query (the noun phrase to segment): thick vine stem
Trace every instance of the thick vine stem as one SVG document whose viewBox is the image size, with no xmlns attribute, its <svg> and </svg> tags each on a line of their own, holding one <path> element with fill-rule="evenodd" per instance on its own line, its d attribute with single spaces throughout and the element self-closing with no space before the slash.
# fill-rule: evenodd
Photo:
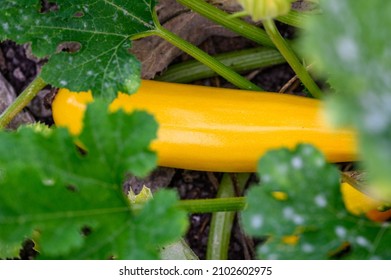
<svg viewBox="0 0 391 280">
<path fill-rule="evenodd" d="M 311 14 L 306 13 L 295 11 L 296 10 L 291 10 L 288 14 L 280 16 L 277 17 L 276 20 L 289 25 L 292 26 L 299 28 L 305 28 L 305 22 L 313 15 Z"/>
<path fill-rule="evenodd" d="M 206 258 L 210 260 L 223 260 L 228 259 L 228 252 L 233 224 L 236 212 L 231 211 L 229 212 L 217 212 L 213 213 L 210 225 Z M 245 186 L 250 176 L 248 173 L 234 174 L 225 173 L 221 181 L 216 198 L 223 198 L 234 197 L 238 192 L 242 193 Z"/>
<path fill-rule="evenodd" d="M 286 62 L 285 60 L 277 50 L 273 48 L 261 47 L 253 48 L 219 54 L 213 57 L 231 68 L 236 72 L 240 73 L 284 63 Z M 193 81 L 216 76 L 216 73 L 208 67 L 196 60 L 190 60 L 188 61 L 182 62 L 169 67 L 161 76 L 154 77 L 156 80 L 179 83 L 188 83 Z"/>
<path fill-rule="evenodd" d="M 313 96 L 319 99 L 323 97 L 323 94 L 306 69 L 301 63 L 291 48 L 284 39 L 279 32 L 273 20 L 274 19 L 267 19 L 262 22 L 267 33 L 277 48 L 284 57 L 304 85 Z"/>
<path fill-rule="evenodd" d="M 38 93 L 42 89 L 47 85 L 43 79 L 38 75 L 28 86 L 15 100 L 0 116 L 0 128 L 5 128 L 17 114 L 27 106 L 30 102 Z"/>
<path fill-rule="evenodd" d="M 155 29 L 150 31 L 138 34 L 130 38 L 132 40 L 150 36 L 153 35 L 158 36 L 177 47 L 194 58 L 208 67 L 234 85 L 241 89 L 260 91 L 263 91 L 263 89 L 254 84 L 237 73 L 230 68 L 192 44 L 183 39 L 170 31 L 164 28 L 160 23 L 157 15 L 156 10 L 152 13 L 153 21 L 154 21 Z"/>
<path fill-rule="evenodd" d="M 216 59 L 204 52 L 200 49 L 166 29 L 161 26 L 158 26 L 154 34 L 164 39 L 179 48 L 199 61 L 209 67 L 218 74 L 234 85 L 241 89 L 250 90 L 263 91 L 263 89 L 254 84 L 237 73 Z"/>
<path fill-rule="evenodd" d="M 269 38 L 265 31 L 238 18 L 233 17 L 229 14 L 219 9 L 208 3 L 203 0 L 177 0 L 177 2 L 185 6 L 207 18 L 233 31 L 242 36 L 260 44 L 265 46 L 274 47 L 273 43 Z"/>
<path fill-rule="evenodd" d="M 210 213 L 219 212 L 228 212 L 232 211 L 236 212 L 243 211 L 247 206 L 247 202 L 246 197 L 227 197 L 227 198 L 193 199 L 180 200 L 176 203 L 176 207 L 189 213 L 194 214 Z M 131 204 L 131 209 L 134 213 L 138 213 L 143 208 L 143 204 Z M 123 208 L 118 211 L 129 211 L 129 208 Z"/>
<path fill-rule="evenodd" d="M 222 198 L 202 199 L 180 200 L 177 205 L 177 207 L 186 211 L 190 213 L 210 213 L 217 212 L 236 211 L 240 211 L 244 210 L 247 204 L 245 197 L 230 197 L 228 198 Z"/>
</svg>

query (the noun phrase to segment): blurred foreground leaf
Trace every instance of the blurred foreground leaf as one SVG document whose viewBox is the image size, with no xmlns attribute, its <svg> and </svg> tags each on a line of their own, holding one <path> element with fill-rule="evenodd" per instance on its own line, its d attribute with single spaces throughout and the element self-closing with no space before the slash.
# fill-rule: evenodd
<svg viewBox="0 0 391 280">
<path fill-rule="evenodd" d="M 391 1 L 373 0 L 320 0 L 323 12 L 322 16 L 314 16 L 307 23 L 307 32 L 302 43 L 305 53 L 315 64 L 320 72 L 329 82 L 335 93 L 329 101 L 329 111 L 337 124 L 353 127 L 357 130 L 365 169 L 369 171 L 372 183 L 372 189 L 368 190 L 375 196 L 391 202 L 391 173 L 388 169 L 391 165 L 391 53 L 389 27 L 391 23 Z"/>
<path fill-rule="evenodd" d="M 336 167 L 326 162 L 324 156 L 311 145 L 300 145 L 294 150 L 282 149 L 270 151 L 259 162 L 258 171 L 262 184 L 251 188 L 247 194 L 248 206 L 242 216 L 245 229 L 251 236 L 268 238 L 265 243 L 258 247 L 258 257 L 264 259 L 325 259 L 341 257 L 351 259 L 391 259 L 391 227 L 389 223 L 380 224 L 352 215 L 345 209 L 340 190 L 339 173 Z"/>
</svg>

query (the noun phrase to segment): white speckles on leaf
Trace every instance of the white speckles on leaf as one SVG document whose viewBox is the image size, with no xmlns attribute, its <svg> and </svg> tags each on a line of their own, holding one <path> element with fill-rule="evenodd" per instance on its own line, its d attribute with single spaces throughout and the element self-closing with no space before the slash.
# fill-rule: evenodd
<svg viewBox="0 0 391 280">
<path fill-rule="evenodd" d="M 68 82 L 64 80 L 61 80 L 60 83 L 60 85 L 64 87 L 67 86 Z"/>
<path fill-rule="evenodd" d="M 112 19 L 115 23 L 118 19 L 118 13 L 117 12 L 115 13 L 114 14 Z"/>
<path fill-rule="evenodd" d="M 269 253 L 269 251 L 270 251 L 268 246 L 261 246 L 259 250 L 260 253 L 265 254 Z"/>
<path fill-rule="evenodd" d="M 314 149 L 310 146 L 306 145 L 302 150 L 305 155 L 309 155 L 313 153 L 314 151 Z"/>
<path fill-rule="evenodd" d="M 90 89 L 98 96 L 114 98 L 118 91 L 129 88 L 124 86 L 124 77 L 138 77 L 131 80 L 134 88 L 139 87 L 140 71 L 140 65 L 135 56 L 128 51 L 131 44 L 129 39 L 138 34 L 149 31 L 154 29 L 152 12 L 157 1 L 122 1 L 120 5 L 114 1 L 78 1 L 61 1 L 61 5 L 56 9 L 41 13 L 37 7 L 36 1 L 2 1 L 0 6 L 5 7 L 0 25 L 1 39 L 8 39 L 22 43 L 30 43 L 32 53 L 40 58 L 44 57 L 49 60 L 42 68 L 40 75 L 50 85 L 65 86 L 59 83 L 61 79 L 66 79 L 68 88 L 77 89 Z M 60 46 L 65 42 L 76 43 L 83 47 L 75 49 Z M 90 76 L 85 74 L 90 68 L 94 73 Z M 103 87 L 104 80 L 108 82 L 111 86 Z M 108 20 L 116 24 L 107 24 Z"/>
<path fill-rule="evenodd" d="M 306 253 L 311 253 L 315 251 L 315 247 L 312 245 L 308 243 L 306 243 L 301 246 L 301 250 Z"/>
<path fill-rule="evenodd" d="M 293 219 L 292 219 L 295 224 L 298 225 L 303 225 L 305 221 L 304 217 L 297 214 L 296 213 L 293 217 Z"/>
<path fill-rule="evenodd" d="M 314 201 L 317 206 L 321 208 L 323 208 L 327 206 L 327 200 L 323 194 L 317 194 L 319 195 L 315 196 Z"/>
<path fill-rule="evenodd" d="M 369 247 L 370 245 L 369 241 L 365 238 L 362 236 L 357 236 L 355 240 L 357 244 L 363 247 Z"/>
<path fill-rule="evenodd" d="M 326 0 L 328 1 L 324 1 L 327 5 L 331 12 L 334 13 L 335 16 L 339 16 L 343 15 L 344 12 L 346 12 L 346 6 L 344 2 L 345 1 L 337 0 Z"/>
<path fill-rule="evenodd" d="M 262 182 L 265 183 L 271 182 L 272 178 L 271 176 L 267 174 L 263 174 L 261 178 Z"/>
<path fill-rule="evenodd" d="M 346 62 L 351 62 L 356 60 L 360 57 L 359 49 L 358 45 L 352 37 L 343 36 L 337 40 L 336 45 L 337 54 L 338 54 L 340 59 Z"/>
<path fill-rule="evenodd" d="M 291 207 L 285 207 L 283 210 L 283 215 L 285 219 L 290 219 L 294 216 L 295 212 L 293 208 Z"/>
<path fill-rule="evenodd" d="M 258 215 L 254 215 L 252 216 L 250 222 L 250 226 L 253 228 L 251 229 L 257 230 L 261 228 L 263 224 L 264 220 L 263 222 L 263 216 L 259 214 Z"/>
<path fill-rule="evenodd" d="M 284 163 L 279 163 L 277 166 L 277 172 L 282 176 L 283 176 L 287 173 L 289 169 L 288 165 L 287 165 Z"/>
<path fill-rule="evenodd" d="M 23 31 L 25 29 L 20 25 L 15 25 L 15 29 L 19 31 Z"/>
<path fill-rule="evenodd" d="M 246 223 L 245 229 L 251 234 L 256 236 L 271 235 L 266 244 L 267 249 L 257 250 L 260 258 L 282 258 L 287 259 L 300 258 L 304 259 L 311 258 L 325 259 L 329 257 L 329 253 L 336 249 L 337 244 L 348 242 L 353 245 L 349 256 L 355 257 L 367 252 L 369 257 L 373 248 L 372 240 L 374 240 L 371 230 L 364 229 L 365 225 L 358 223 L 356 228 L 354 218 L 346 210 L 341 199 L 339 175 L 339 169 L 328 162 L 321 152 L 311 145 L 302 144 L 294 150 L 283 149 L 269 152 L 260 162 L 258 167 L 261 186 L 253 188 L 247 197 L 248 201 L 248 207 L 243 213 Z M 279 192 L 289 194 L 289 199 L 276 199 L 275 194 Z M 263 224 L 261 230 L 255 230 L 252 228 L 262 226 L 259 224 Z M 284 174 L 277 171 L 284 171 L 286 166 L 289 170 Z M 261 214 L 262 220 L 257 217 Z M 373 230 L 376 235 L 378 230 Z M 292 237 L 297 237 L 297 241 Z"/>
<path fill-rule="evenodd" d="M 368 92 L 361 95 L 360 103 L 363 109 L 364 117 L 364 126 L 369 132 L 374 133 L 380 133 L 384 132 L 388 128 L 390 124 L 391 112 L 391 97 L 387 94 L 376 94 L 372 92 Z"/>
<path fill-rule="evenodd" d="M 2 27 L 5 32 L 8 33 L 9 29 L 9 24 L 7 22 L 3 22 L 5 23 L 2 23 Z"/>
<path fill-rule="evenodd" d="M 278 254 L 274 253 L 270 254 L 267 256 L 268 261 L 269 260 L 278 260 L 279 256 L 278 258 Z"/>
<path fill-rule="evenodd" d="M 325 162 L 324 158 L 321 157 L 317 157 L 314 161 L 316 167 L 321 168 L 327 163 Z"/>
<path fill-rule="evenodd" d="M 42 180 L 42 184 L 45 186 L 54 186 L 55 184 L 55 180 L 52 178 L 45 178 Z"/>
<path fill-rule="evenodd" d="M 381 111 L 373 111 L 375 112 L 367 113 L 364 117 L 364 124 L 367 129 L 373 133 L 379 134 L 383 132 L 388 126 L 389 122 L 382 113 Z"/>
<path fill-rule="evenodd" d="M 345 227 L 341 226 L 336 226 L 335 231 L 336 235 L 340 238 L 345 238 L 347 233 L 347 231 Z"/>
<path fill-rule="evenodd" d="M 291 207 L 287 207 L 283 208 L 283 217 L 287 220 L 291 221 L 296 225 L 302 225 L 305 221 L 304 217 L 296 213 L 294 209 Z"/>
<path fill-rule="evenodd" d="M 295 169 L 301 169 L 303 166 L 303 159 L 299 156 L 294 156 L 291 160 L 292 167 Z"/>
</svg>

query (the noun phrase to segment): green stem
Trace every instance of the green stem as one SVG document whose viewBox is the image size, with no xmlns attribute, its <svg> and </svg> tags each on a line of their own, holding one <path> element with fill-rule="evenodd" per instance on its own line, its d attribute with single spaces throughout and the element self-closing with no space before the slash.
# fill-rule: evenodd
<svg viewBox="0 0 391 280">
<path fill-rule="evenodd" d="M 287 14 L 282 16 L 279 16 L 275 19 L 283 23 L 299 28 L 304 28 L 305 26 L 305 22 L 309 20 L 307 19 L 310 18 L 312 14 L 300 12 L 293 10 L 289 10 L 291 11 Z"/>
<path fill-rule="evenodd" d="M 229 14 L 202 0 L 176 0 L 181 4 L 209 19 L 241 35 L 246 38 L 265 46 L 274 47 L 272 42 L 264 31 L 238 18 L 234 18 Z"/>
<path fill-rule="evenodd" d="M 239 88 L 243 89 L 259 91 L 263 91 L 263 89 L 257 86 L 234 71 L 225 65 L 203 51 L 197 47 L 161 26 L 155 10 L 153 16 L 153 20 L 156 28 L 153 32 L 153 34 L 159 36 L 180 49 L 207 66 L 231 83 Z"/>
<path fill-rule="evenodd" d="M 224 53 L 213 57 L 237 72 L 241 73 L 252 70 L 279 64 L 286 62 L 285 60 L 277 50 L 270 48 L 261 47 L 255 48 Z M 192 60 L 183 62 L 169 67 L 161 76 L 155 77 L 155 80 L 180 83 L 189 83 L 193 81 L 212 77 L 216 76 L 216 73 L 208 67 L 196 60 Z"/>
<path fill-rule="evenodd" d="M 249 90 L 255 90 L 262 91 L 262 89 L 240 75 L 222 63 L 212 57 L 195 46 L 166 29 L 161 26 L 157 26 L 155 33 L 155 35 L 159 36 L 182 50 L 190 55 L 202 63 L 209 67 L 218 74 L 239 88 Z"/>
<path fill-rule="evenodd" d="M 28 86 L 15 100 L 0 116 L 0 128 L 5 128 L 11 121 L 23 108 L 27 106 L 30 102 L 38 93 L 42 89 L 47 85 L 43 79 L 38 75 Z"/>
<path fill-rule="evenodd" d="M 201 199 L 183 200 L 179 201 L 177 206 L 182 209 L 190 213 L 208 213 L 230 211 L 241 211 L 245 209 L 246 205 L 246 197 L 231 197 L 229 198 L 223 198 L 205 199 Z"/>
<path fill-rule="evenodd" d="M 299 60 L 291 48 L 284 39 L 279 32 L 273 20 L 272 19 L 268 19 L 263 22 L 265 30 L 277 48 L 285 58 L 296 74 L 304 85 L 313 96 L 317 98 L 322 98 L 323 94 L 322 92 L 309 74 L 305 67 L 301 64 Z"/>
<path fill-rule="evenodd" d="M 210 260 L 223 260 L 228 259 L 228 253 L 232 229 L 235 216 L 236 212 L 232 211 L 228 212 L 217 212 L 213 213 L 210 225 L 206 258 Z M 245 173 L 237 175 L 237 185 L 239 189 L 235 191 L 235 183 L 232 179 L 231 174 L 225 173 L 220 184 L 217 195 L 217 198 L 224 198 L 233 197 L 236 195 L 236 191 L 242 192 L 244 188 L 250 175 Z"/>
</svg>

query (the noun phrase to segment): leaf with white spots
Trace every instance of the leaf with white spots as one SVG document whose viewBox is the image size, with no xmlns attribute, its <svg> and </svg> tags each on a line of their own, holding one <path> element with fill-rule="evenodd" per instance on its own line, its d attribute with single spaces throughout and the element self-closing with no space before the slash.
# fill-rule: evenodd
<svg viewBox="0 0 391 280">
<path fill-rule="evenodd" d="M 257 237 L 265 238 L 268 240 L 258 248 L 258 254 L 261 259 L 325 259 L 337 257 L 348 244 L 349 251 L 343 257 L 352 259 L 391 258 L 391 251 L 388 246 L 391 242 L 391 227 L 389 223 L 381 225 L 359 217 L 353 216 L 345 209 L 340 190 L 339 171 L 335 166 L 327 163 L 324 156 L 312 146 L 301 143 L 293 151 L 284 148 L 268 152 L 259 162 L 258 171 L 260 178 L 261 186 L 252 187 L 247 194 L 248 207 L 242 214 L 243 225 L 248 234 Z"/>
<path fill-rule="evenodd" d="M 91 90 L 94 94 L 114 99 L 118 91 L 129 93 L 136 91 L 140 82 L 140 64 L 134 56 L 129 53 L 131 37 L 140 33 L 155 29 L 151 14 L 155 5 L 155 0 L 72 0 L 61 0 L 49 1 L 56 4 L 56 8 L 46 12 L 41 13 L 41 1 L 37 0 L 25 1 L 6 0 L 8 1 L 0 1 L 0 40 L 10 39 L 18 43 L 31 43 L 33 53 L 39 57 L 48 57 L 50 61 L 43 67 L 41 76 L 46 82 L 58 87 L 66 87 L 74 91 L 82 91 Z M 69 48 L 72 52 L 59 51 Z"/>
<path fill-rule="evenodd" d="M 374 193 L 385 200 L 391 201 L 391 173 L 388 168 L 391 164 L 391 60 L 390 35 L 388 27 L 391 23 L 391 1 L 373 0 L 322 0 L 320 3 L 323 11 L 321 16 L 315 16 L 308 20 L 306 31 L 302 44 L 305 55 L 314 63 L 320 74 L 326 78 L 335 94 L 329 99 L 329 114 L 336 124 L 355 128 L 358 132 L 360 148 L 365 169 L 369 171 L 372 181 L 370 192 Z"/>
</svg>

